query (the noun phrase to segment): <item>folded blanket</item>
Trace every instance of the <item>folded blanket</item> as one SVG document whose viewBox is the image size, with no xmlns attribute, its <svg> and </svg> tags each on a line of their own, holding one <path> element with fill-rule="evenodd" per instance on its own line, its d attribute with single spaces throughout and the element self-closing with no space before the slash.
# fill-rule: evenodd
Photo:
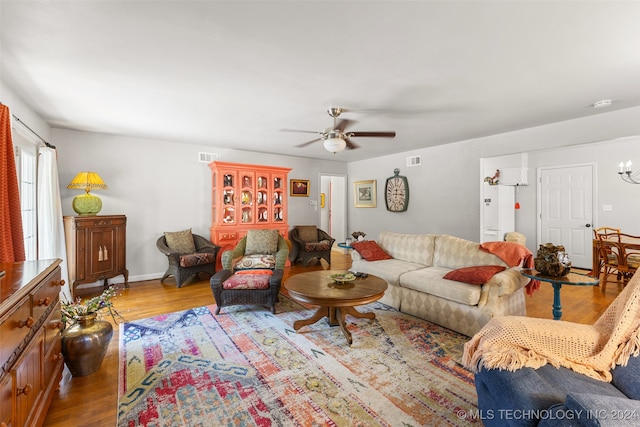
<svg viewBox="0 0 640 427">
<path fill-rule="evenodd" d="M 640 273 L 636 273 L 626 287 L 593 325 L 587 325 L 569 322 L 518 316 L 499 316 L 492 319 L 464 346 L 463 365 L 475 372 L 482 366 L 488 369 L 502 369 L 513 371 L 525 367 L 536 369 L 548 363 L 555 367 L 564 367 L 599 380 L 611 381 L 611 369 L 618 365 L 626 365 L 631 355 L 640 355 Z"/>
<path fill-rule="evenodd" d="M 497 256 L 510 267 L 522 266 L 528 268 L 534 268 L 534 258 L 532 252 L 524 246 L 515 242 L 493 241 L 480 244 L 480 249 L 484 251 L 488 252 Z M 526 286 L 525 288 L 527 295 L 531 296 L 540 286 L 540 282 L 537 280 L 531 280 Z"/>
</svg>

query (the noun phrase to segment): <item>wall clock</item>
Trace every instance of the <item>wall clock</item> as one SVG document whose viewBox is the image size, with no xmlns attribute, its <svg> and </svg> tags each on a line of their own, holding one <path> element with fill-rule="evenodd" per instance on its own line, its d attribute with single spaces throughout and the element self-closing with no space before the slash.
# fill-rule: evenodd
<svg viewBox="0 0 640 427">
<path fill-rule="evenodd" d="M 386 209 L 392 212 L 403 212 L 407 210 L 409 201 L 409 185 L 406 177 L 399 175 L 400 171 L 397 167 L 394 171 L 394 176 L 389 178 L 386 180 L 385 195 Z"/>
</svg>

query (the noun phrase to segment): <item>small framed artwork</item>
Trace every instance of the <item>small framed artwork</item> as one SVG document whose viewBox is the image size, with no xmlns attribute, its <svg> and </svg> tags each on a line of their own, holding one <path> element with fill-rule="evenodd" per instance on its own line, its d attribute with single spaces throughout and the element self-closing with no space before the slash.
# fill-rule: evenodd
<svg viewBox="0 0 640 427">
<path fill-rule="evenodd" d="M 355 207 L 372 208 L 376 208 L 376 180 L 368 180 L 364 181 L 358 181 L 354 182 L 354 187 Z"/>
<path fill-rule="evenodd" d="M 308 180 L 290 179 L 290 196 L 309 197 L 309 193 L 310 181 Z"/>
</svg>

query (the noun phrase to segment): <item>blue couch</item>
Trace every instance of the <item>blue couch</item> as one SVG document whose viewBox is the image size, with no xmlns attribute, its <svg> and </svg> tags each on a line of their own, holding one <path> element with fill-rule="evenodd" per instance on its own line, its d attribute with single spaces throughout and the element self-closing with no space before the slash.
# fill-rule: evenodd
<svg viewBox="0 0 640 427">
<path fill-rule="evenodd" d="M 640 356 L 632 356 L 626 366 L 619 366 L 612 370 L 612 383 L 600 381 L 564 368 L 557 369 L 549 364 L 537 369 L 523 368 L 512 372 L 504 370 L 481 368 L 475 376 L 475 383 L 478 396 L 478 416 L 486 426 L 640 426 Z"/>
</svg>

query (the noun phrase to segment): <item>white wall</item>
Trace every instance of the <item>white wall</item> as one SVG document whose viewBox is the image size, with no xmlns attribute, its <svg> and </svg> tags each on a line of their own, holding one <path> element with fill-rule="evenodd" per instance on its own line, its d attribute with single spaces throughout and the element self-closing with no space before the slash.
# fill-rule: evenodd
<svg viewBox="0 0 640 427">
<path fill-rule="evenodd" d="M 33 131 L 35 132 L 48 142 L 50 142 L 51 134 L 51 128 L 41 117 L 25 104 L 25 102 L 10 89 L 0 80 L 0 102 L 8 106 L 11 114 L 17 117 Z M 16 121 L 12 116 L 12 123 L 15 125 Z M 19 123 L 17 126 L 21 126 Z"/>
<path fill-rule="evenodd" d="M 364 231 L 369 239 L 376 239 L 380 231 L 391 231 L 403 233 L 444 233 L 477 240 L 479 227 L 479 214 L 480 210 L 478 185 L 480 146 L 466 141 L 414 151 L 349 163 L 348 171 L 349 179 L 349 233 L 356 231 Z M 407 177 L 409 184 L 409 205 L 407 211 L 399 213 L 387 212 L 384 197 L 384 190 L 386 179 L 394 175 L 394 168 L 400 168 L 400 174 Z M 377 180 L 377 208 L 354 208 L 353 181 L 370 180 Z M 419 166 L 406 167 L 406 157 L 421 154 L 423 163 Z"/>
<path fill-rule="evenodd" d="M 312 197 L 317 197 L 320 173 L 346 174 L 346 163 L 248 152 L 171 142 L 66 130 L 54 129 L 52 133 L 53 143 L 57 146 L 62 193 L 63 215 L 74 215 L 71 205 L 72 199 L 78 194 L 78 190 L 67 190 L 66 186 L 77 172 L 88 170 L 98 172 L 108 186 L 108 190 L 94 192 L 102 199 L 103 208 L 100 214 L 123 214 L 127 216 L 127 264 L 131 281 L 145 280 L 160 277 L 167 268 L 166 257 L 155 248 L 155 241 L 165 231 L 176 231 L 192 227 L 194 233 L 208 237 L 211 220 L 211 174 L 208 165 L 198 162 L 198 152 L 217 152 L 221 161 L 271 165 L 292 168 L 288 178 L 310 179 Z M 319 214 L 309 202 L 309 197 L 290 197 L 289 202 L 289 224 L 319 224 Z"/>
<path fill-rule="evenodd" d="M 607 225 L 618 227 L 631 234 L 640 234 L 640 186 L 623 183 L 616 172 L 619 161 L 630 159 L 640 168 L 640 138 L 623 138 L 640 134 L 640 107 L 637 107 L 513 132 L 350 163 L 348 169 L 350 189 L 349 222 L 350 231 L 364 231 L 368 238 L 375 239 L 381 231 L 408 233 L 447 233 L 477 242 L 480 228 L 480 193 L 482 178 L 485 171 L 481 171 L 482 158 L 528 153 L 529 186 L 518 189 L 521 209 L 516 212 L 516 229 L 527 236 L 527 245 L 534 253 L 537 248 L 536 235 L 536 171 L 538 167 L 590 162 L 595 162 L 597 170 L 597 206 L 608 204 L 613 206 L 612 212 L 597 212 L 596 226 Z M 392 176 L 394 167 L 399 167 L 402 175 L 408 176 L 410 190 L 409 210 L 400 214 L 386 211 L 384 200 L 384 185 L 387 177 Z M 377 179 L 377 208 L 354 208 L 353 203 L 353 181 Z M 406 156 L 422 155 L 422 166 L 406 167 Z M 508 163 L 506 167 L 516 166 Z"/>
</svg>

